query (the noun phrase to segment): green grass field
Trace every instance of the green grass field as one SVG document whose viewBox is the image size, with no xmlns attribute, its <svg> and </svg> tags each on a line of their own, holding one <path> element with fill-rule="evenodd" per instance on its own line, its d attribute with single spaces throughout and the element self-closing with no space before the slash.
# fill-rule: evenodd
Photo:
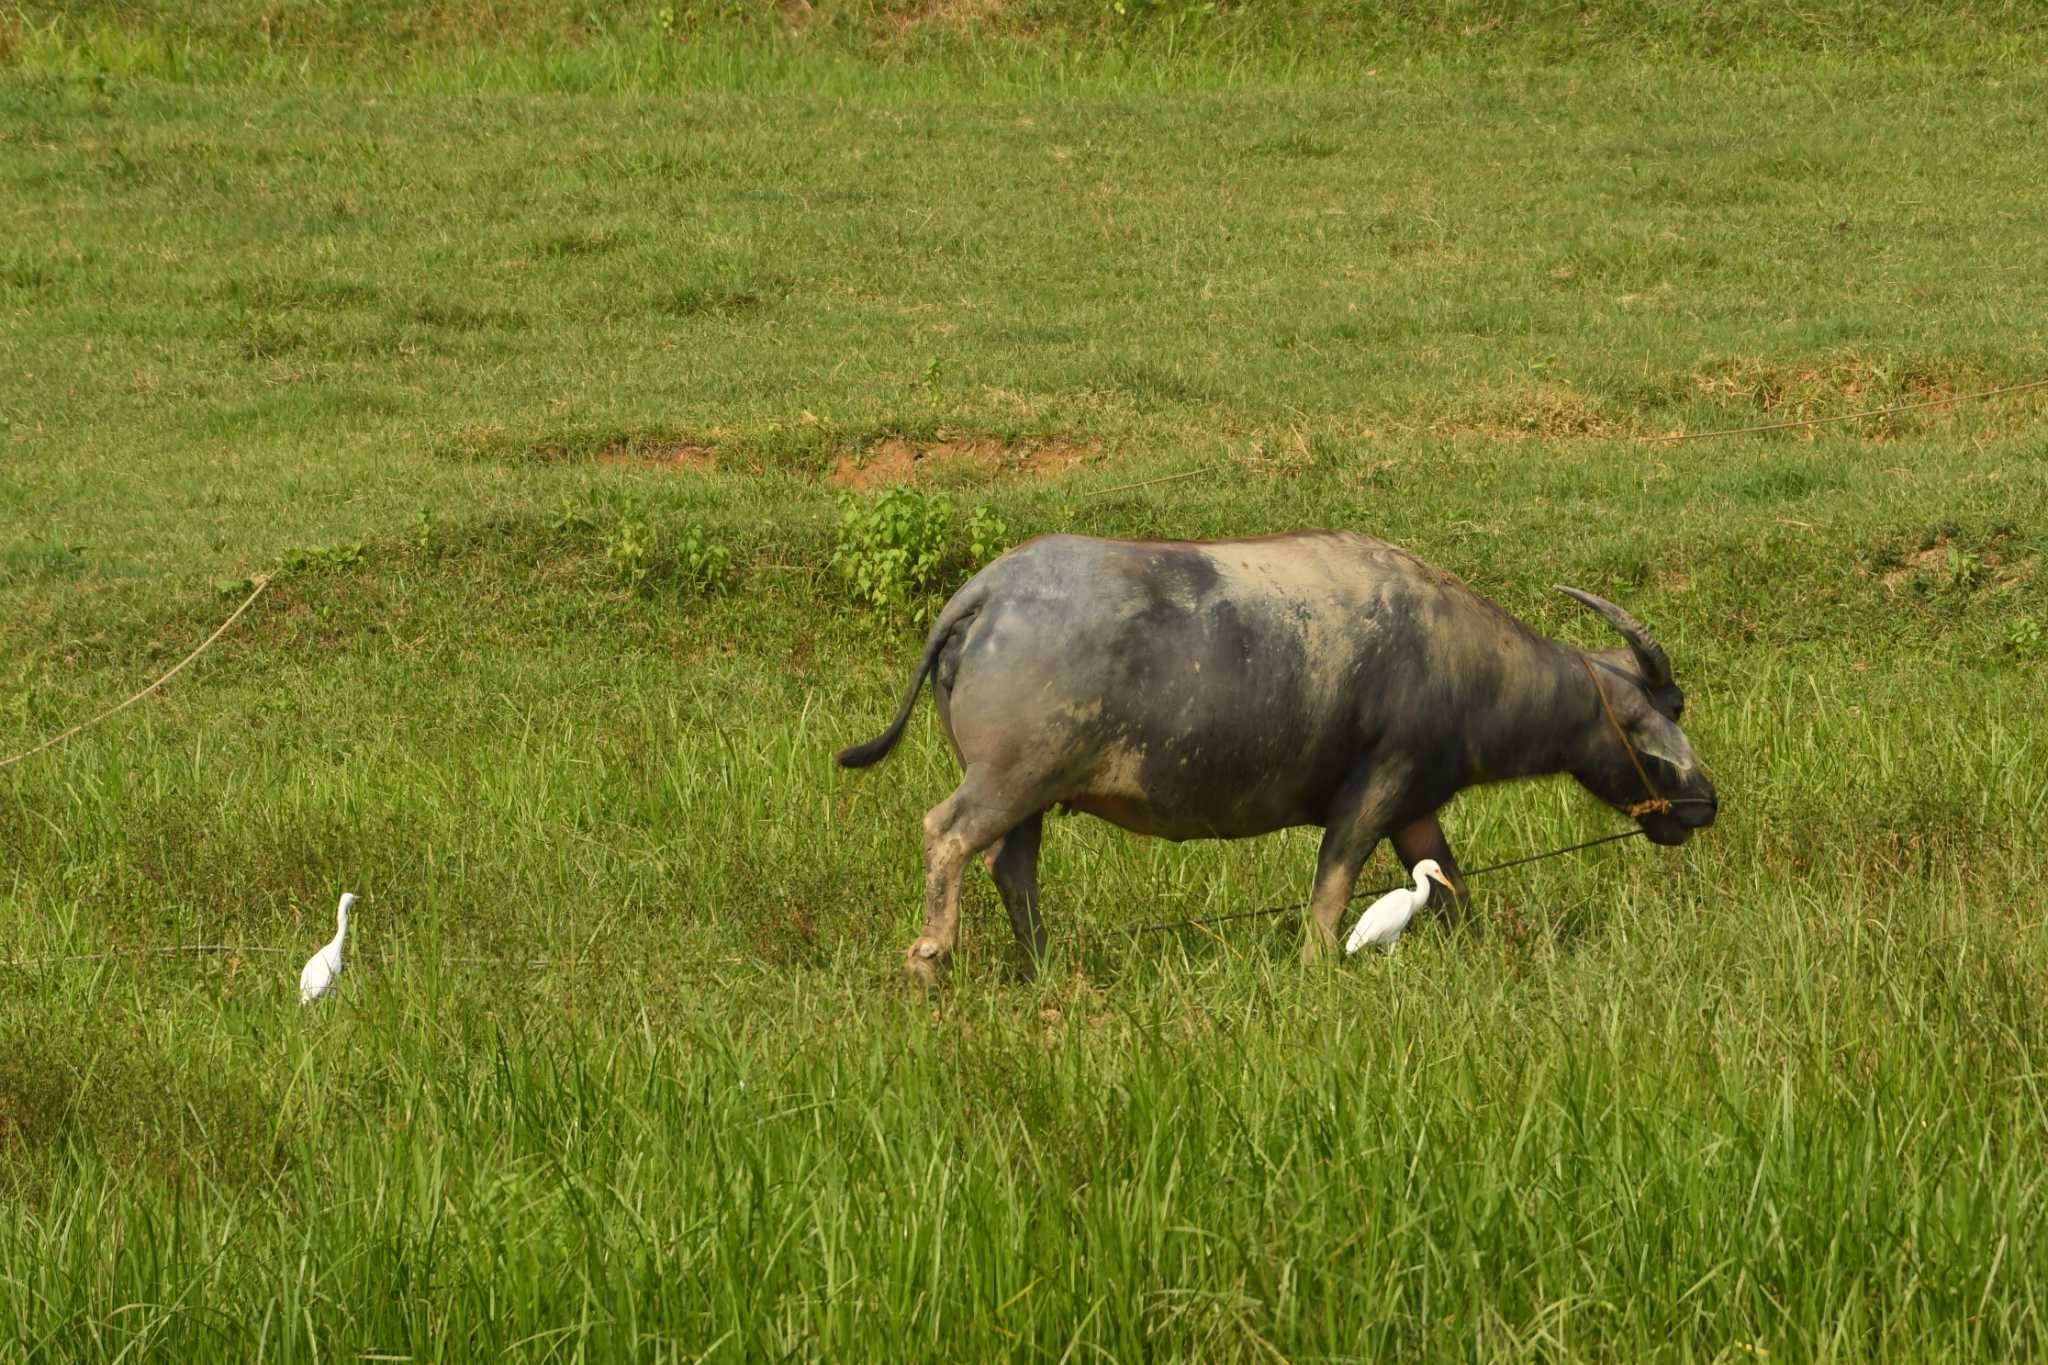
<svg viewBox="0 0 2048 1365">
<path fill-rule="evenodd" d="M 2048 388 L 1813 428 L 1693 442 L 1655 438 L 1911 403 L 2048 377 L 2048 41 L 2029 10 L 1637 6 L 1201 9 L 1037 4 L 560 12 L 539 8 L 41 6 L 0 15 L 0 759 L 114 703 L 165 671 L 273 572 L 249 615 L 159 696 L 0 774 L 0 1359 L 1894 1360 L 2038 1358 L 2048 1334 Z M 922 639 L 908 612 L 857 606 L 831 562 L 845 505 L 906 480 L 1009 531 L 1199 536 L 1339 525 L 1405 544 L 1560 638 L 1612 643 L 1553 583 L 1613 596 L 1664 637 L 1725 804 L 1718 825 L 1679 851 L 1632 842 L 1483 879 L 1469 922 L 1420 924 L 1397 953 L 1304 973 L 1292 916 L 1140 937 L 1136 925 L 1305 897 L 1315 832 L 1175 847 L 1076 816 L 1049 823 L 1044 873 L 1054 958 L 1036 985 L 1011 975 L 1004 912 L 977 870 L 950 985 L 923 999 L 899 982 L 920 912 L 919 818 L 954 778 L 928 702 L 885 767 L 847 775 L 829 756 L 883 727 Z M 1444 820 L 1468 863 L 1622 829 L 1565 779 L 1466 794 Z M 295 980 L 345 888 L 361 895 L 340 997 L 301 1011 Z M 937 593 L 969 568 L 956 532 Z"/>
</svg>

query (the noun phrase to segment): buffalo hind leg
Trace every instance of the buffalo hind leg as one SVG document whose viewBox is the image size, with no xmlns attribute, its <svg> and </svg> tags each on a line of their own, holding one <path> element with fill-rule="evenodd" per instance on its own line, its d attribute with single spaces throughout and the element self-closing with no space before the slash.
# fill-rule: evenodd
<svg viewBox="0 0 2048 1365">
<path fill-rule="evenodd" d="M 1369 778 L 1348 782 L 1331 806 L 1318 854 L 1317 869 L 1302 952 L 1304 966 L 1320 961 L 1332 954 L 1337 944 L 1336 930 L 1365 861 L 1382 838 L 1399 785 L 1398 775 L 1382 769 Z"/>
<path fill-rule="evenodd" d="M 969 859 L 1017 825 L 1027 811 L 1003 800 L 982 771 L 971 766 L 956 791 L 928 812 L 923 822 L 926 869 L 925 920 L 922 933 L 907 954 L 906 970 L 921 985 L 934 985 L 950 958 L 956 941 L 962 875 Z"/>
<path fill-rule="evenodd" d="M 987 866 L 1005 906 L 1021 955 L 1020 972 L 1026 981 L 1034 979 L 1047 950 L 1047 935 L 1040 915 L 1037 865 L 1044 817 L 1042 811 L 1016 825 L 987 852 Z"/>
<path fill-rule="evenodd" d="M 1411 875 L 1416 865 L 1427 858 L 1436 860 L 1453 886 L 1450 908 L 1453 919 L 1462 921 L 1470 910 L 1469 890 L 1437 817 L 1431 814 L 1413 822 L 1395 833 L 1390 840 L 1403 866 Z M 1437 899 L 1432 884 L 1432 901 Z"/>
</svg>

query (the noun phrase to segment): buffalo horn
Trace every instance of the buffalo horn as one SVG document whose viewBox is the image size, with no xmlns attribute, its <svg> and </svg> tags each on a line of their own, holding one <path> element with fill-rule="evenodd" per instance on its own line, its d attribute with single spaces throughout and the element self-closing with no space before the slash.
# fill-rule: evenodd
<svg viewBox="0 0 2048 1365">
<path fill-rule="evenodd" d="M 1626 639 L 1642 672 L 1645 685 L 1653 689 L 1668 685 L 1673 679 L 1667 655 L 1661 646 L 1639 622 L 1620 607 L 1596 595 L 1565 585 L 1556 585 L 1558 590 L 1603 615 Z"/>
</svg>

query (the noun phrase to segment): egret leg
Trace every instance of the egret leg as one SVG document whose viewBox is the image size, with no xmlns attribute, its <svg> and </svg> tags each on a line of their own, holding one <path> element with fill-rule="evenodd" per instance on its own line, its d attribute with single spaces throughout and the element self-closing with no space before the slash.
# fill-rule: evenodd
<svg viewBox="0 0 2048 1365">
<path fill-rule="evenodd" d="M 987 852 L 987 867 L 1004 903 L 1021 955 L 1020 972 L 1026 981 L 1034 979 L 1047 949 L 1047 936 L 1039 911 L 1037 861 L 1041 842 L 1043 815 L 1041 811 L 1015 826 Z"/>
<path fill-rule="evenodd" d="M 1016 826 L 1029 811 L 1004 800 L 981 768 L 970 767 L 956 791 L 928 812 L 923 822 L 926 866 L 925 920 L 922 932 L 907 954 L 906 969 L 915 982 L 927 986 L 934 985 L 949 960 L 956 941 L 962 875 L 968 860 Z"/>
</svg>

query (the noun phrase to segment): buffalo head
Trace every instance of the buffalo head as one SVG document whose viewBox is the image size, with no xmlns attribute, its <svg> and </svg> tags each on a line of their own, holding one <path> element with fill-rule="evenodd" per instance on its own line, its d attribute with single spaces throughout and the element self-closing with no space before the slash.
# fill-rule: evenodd
<svg viewBox="0 0 2048 1365">
<path fill-rule="evenodd" d="M 1592 652 L 1581 656 L 1607 707 L 1596 709 L 1579 743 L 1572 775 L 1598 798 L 1626 812 L 1654 796 L 1671 802 L 1669 811 L 1643 810 L 1635 818 L 1653 843 L 1676 846 L 1715 820 L 1718 797 L 1679 726 L 1685 697 L 1676 683 L 1665 651 L 1643 626 L 1621 608 L 1593 594 L 1559 584 L 1559 590 L 1603 615 L 1627 641 L 1627 648 Z"/>
</svg>

